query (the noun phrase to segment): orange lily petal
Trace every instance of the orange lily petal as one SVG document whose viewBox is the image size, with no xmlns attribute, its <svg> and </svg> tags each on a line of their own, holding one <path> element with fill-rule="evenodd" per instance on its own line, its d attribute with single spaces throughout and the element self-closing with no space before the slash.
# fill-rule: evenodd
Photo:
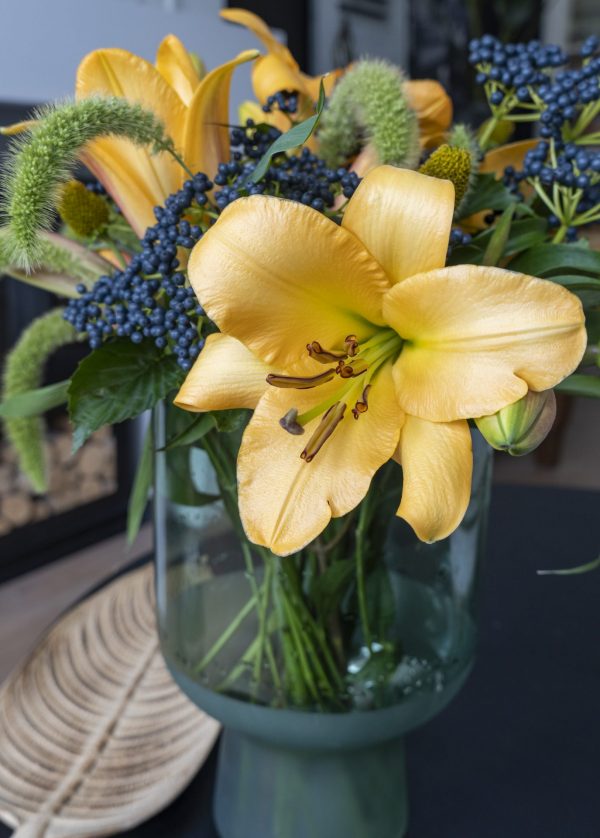
<svg viewBox="0 0 600 838">
<path fill-rule="evenodd" d="M 263 44 L 269 53 L 280 57 L 291 67 L 297 70 L 298 66 L 289 49 L 284 45 L 274 36 L 266 23 L 257 15 L 245 9 L 237 8 L 229 8 L 220 11 L 220 16 L 227 21 L 241 25 L 250 30 Z"/>
<path fill-rule="evenodd" d="M 232 75 L 236 67 L 257 57 L 257 50 L 249 50 L 241 53 L 234 59 L 216 68 L 206 75 L 197 88 L 187 111 L 183 143 L 183 157 L 188 167 L 194 172 L 201 171 L 212 177 L 216 173 L 218 164 L 229 159 L 230 150 L 229 141 L 229 94 Z"/>
<path fill-rule="evenodd" d="M 539 139 L 534 139 L 515 142 L 497 147 L 486 153 L 479 169 L 480 173 L 493 173 L 501 176 L 507 166 L 511 165 L 518 169 L 521 169 L 527 152 L 539 143 Z"/>
<path fill-rule="evenodd" d="M 417 113 L 419 124 L 419 132 L 422 144 L 426 146 L 436 137 L 442 135 L 451 126 L 453 113 L 452 101 L 441 84 L 437 81 L 428 79 L 422 80 L 412 80 L 405 82 L 404 89 L 410 105 Z"/>
<path fill-rule="evenodd" d="M 402 498 L 397 514 L 411 525 L 420 540 L 430 543 L 444 538 L 451 534 L 461 522 L 469 503 L 472 473 L 472 448 L 471 435 L 467 421 L 435 423 L 407 415 L 401 434 L 398 452 L 398 458 L 403 468 L 403 489 Z"/>
<path fill-rule="evenodd" d="M 189 372 L 174 401 L 176 406 L 189 411 L 198 412 L 239 408 L 255 408 L 259 400 L 269 386 L 265 381 L 270 369 L 253 355 L 236 339 L 220 333 L 209 336 L 200 355 Z"/>
<path fill-rule="evenodd" d="M 306 344 L 315 339 L 329 349 L 342 346 L 347 334 L 356 334 L 361 341 L 377 330 L 372 324 L 382 324 L 381 300 L 389 284 L 381 269 L 353 235 L 316 211 L 299 203 L 266 196 L 241 198 L 230 204 L 193 250 L 189 265 L 190 281 L 202 305 L 222 331 L 235 337 L 267 364 L 285 370 L 306 356 Z"/>
<path fill-rule="evenodd" d="M 430 177 L 408 170 L 386 165 L 377 167 L 368 173 L 357 189 L 346 208 L 342 225 L 356 235 L 383 268 L 392 284 L 418 273 L 442 267 L 445 263 L 454 208 L 454 187 L 450 181 Z"/>
<path fill-rule="evenodd" d="M 306 463 L 300 455 L 320 419 L 308 423 L 304 436 L 293 436 L 280 428 L 278 421 L 292 405 L 303 411 L 315 404 L 315 393 L 323 399 L 340 383 L 335 381 L 311 391 L 284 391 L 271 388 L 260 401 L 244 435 L 238 459 L 239 506 L 243 525 L 249 538 L 255 543 L 266 546 L 279 555 L 287 555 L 300 549 L 321 533 L 331 518 L 346 514 L 360 502 L 368 490 L 373 473 L 392 456 L 396 447 L 403 418 L 394 397 L 390 364 L 379 373 L 369 396 L 369 409 L 356 422 L 349 410 L 312 462 Z"/>
<path fill-rule="evenodd" d="M 394 366 L 394 377 L 400 405 L 407 413 L 437 422 L 488 415 L 517 400 L 530 388 L 537 391 L 552 388 L 576 368 L 586 347 L 586 332 L 581 304 L 577 297 L 555 283 L 496 268 L 465 265 L 420 274 L 394 286 L 386 296 L 383 306 L 385 319 L 406 341 Z"/>
<path fill-rule="evenodd" d="M 252 87 L 257 98 L 262 104 L 270 96 L 281 90 L 298 91 L 304 92 L 303 81 L 299 72 L 277 54 L 269 54 L 258 59 L 253 67 L 252 74 Z"/>
<path fill-rule="evenodd" d="M 138 236 L 142 236 L 147 228 L 156 222 L 153 210 L 155 206 L 163 204 L 167 196 L 180 187 L 174 176 L 171 186 L 164 186 L 165 175 L 175 175 L 170 166 L 171 159 L 165 160 L 165 170 L 161 179 L 155 176 L 156 170 L 163 165 L 163 158 L 167 158 L 166 152 L 156 155 L 153 160 L 153 167 L 148 170 L 144 150 L 139 150 L 127 141 L 114 138 L 103 138 L 87 145 L 86 149 L 81 156 L 81 160 L 100 182 L 120 208 L 123 214 Z"/>
<path fill-rule="evenodd" d="M 326 97 L 330 96 L 337 82 L 345 71 L 343 68 L 336 68 L 321 76 L 310 76 L 300 73 L 303 84 L 303 89 L 313 102 L 317 101 L 319 96 L 321 80 L 323 84 Z"/>
<path fill-rule="evenodd" d="M 181 41 L 174 35 L 170 34 L 163 39 L 158 48 L 156 58 L 156 68 L 168 84 L 178 95 L 185 106 L 190 105 L 193 95 L 201 80 L 193 60 Z"/>
<path fill-rule="evenodd" d="M 106 137 L 88 144 L 84 155 L 86 163 L 120 207 L 138 235 L 142 234 L 148 225 L 154 223 L 153 207 L 164 202 L 167 196 L 179 188 L 183 179 L 183 170 L 169 154 L 152 155 L 147 149 L 137 147 L 130 141 L 122 138 Z M 103 49 L 91 53 L 83 59 L 77 71 L 76 90 L 77 98 L 99 95 L 119 96 L 141 104 L 154 112 L 163 122 L 169 135 L 178 143 L 182 135 L 186 109 L 177 95 L 153 66 L 139 57 L 121 49 Z"/>
</svg>

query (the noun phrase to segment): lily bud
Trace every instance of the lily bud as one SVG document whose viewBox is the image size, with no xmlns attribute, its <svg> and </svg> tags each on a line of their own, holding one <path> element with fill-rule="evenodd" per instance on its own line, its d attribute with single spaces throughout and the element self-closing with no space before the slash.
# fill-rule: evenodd
<svg viewBox="0 0 600 838">
<path fill-rule="evenodd" d="M 539 446 L 551 429 L 556 413 L 556 402 L 553 389 L 540 392 L 529 391 L 525 397 L 493 414 L 475 419 L 477 427 L 489 444 L 497 450 L 505 451 L 514 456 L 522 456 L 529 453 Z"/>
</svg>

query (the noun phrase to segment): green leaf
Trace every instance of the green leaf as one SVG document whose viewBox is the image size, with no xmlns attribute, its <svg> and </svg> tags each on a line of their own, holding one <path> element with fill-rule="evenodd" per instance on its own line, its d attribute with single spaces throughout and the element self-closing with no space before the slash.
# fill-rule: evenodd
<svg viewBox="0 0 600 838">
<path fill-rule="evenodd" d="M 512 260 L 508 266 L 512 270 L 536 276 L 549 277 L 553 274 L 567 274 L 582 273 L 600 277 L 600 253 L 574 244 L 554 244 L 548 243 L 536 246 Z"/>
<path fill-rule="evenodd" d="M 557 391 L 572 395 L 595 398 L 600 398 L 600 376 L 580 374 L 573 374 L 557 385 L 554 389 Z"/>
<path fill-rule="evenodd" d="M 459 246 L 452 249 L 446 263 L 448 266 L 470 264 L 481 264 L 483 256 L 483 251 L 480 247 L 473 245 L 467 245 L 465 246 Z"/>
<path fill-rule="evenodd" d="M 334 612 L 350 584 L 354 585 L 355 573 L 355 563 L 350 558 L 334 562 L 321 574 L 314 578 L 311 588 L 311 595 L 320 614 L 323 618 L 327 618 L 330 614 Z"/>
<path fill-rule="evenodd" d="M 252 412 L 246 409 L 233 409 L 231 410 L 213 411 L 212 416 L 214 419 L 218 432 L 231 433 L 240 430 L 247 422 Z"/>
<path fill-rule="evenodd" d="M 505 210 L 508 206 L 516 201 L 515 197 L 500 180 L 496 180 L 494 174 L 479 174 L 472 189 L 460 209 L 460 218 L 464 218 L 484 210 Z"/>
<path fill-rule="evenodd" d="M 69 414 L 74 428 L 73 449 L 77 450 L 92 432 L 105 425 L 117 423 L 136 416 L 153 406 L 170 391 L 179 387 L 183 375 L 174 355 L 165 355 L 148 340 L 137 345 L 125 338 L 109 342 L 93 352 L 80 363 L 72 378 L 68 393 Z"/>
<path fill-rule="evenodd" d="M 153 435 L 151 424 L 146 431 L 140 459 L 128 503 L 127 516 L 127 542 L 131 545 L 135 540 L 139 531 L 145 510 L 149 499 L 153 475 Z"/>
<path fill-rule="evenodd" d="M 6 418 L 22 418 L 38 416 L 51 409 L 65 403 L 67 399 L 67 393 L 70 381 L 67 380 L 16 395 L 0 404 L 0 416 Z"/>
<path fill-rule="evenodd" d="M 325 95 L 323 83 L 321 80 L 318 103 L 315 114 L 302 122 L 295 125 L 273 142 L 261 159 L 249 179 L 247 183 L 256 183 L 262 179 L 266 172 L 274 155 L 304 145 L 314 131 L 320 119 L 325 103 Z"/>
<path fill-rule="evenodd" d="M 201 439 L 211 430 L 216 426 L 216 420 L 212 413 L 204 413 L 195 416 L 189 426 L 174 436 L 167 444 L 163 450 L 170 450 L 177 447 L 191 445 Z"/>
<path fill-rule="evenodd" d="M 514 214 L 515 204 L 511 204 L 504 211 L 496 225 L 490 239 L 483 256 L 482 265 L 489 266 L 497 266 L 505 250 L 510 232 L 512 219 Z"/>
<path fill-rule="evenodd" d="M 587 563 L 571 568 L 560 569 L 540 570 L 536 571 L 538 575 L 559 575 L 561 576 L 574 575 L 586 573 L 600 568 L 600 555 L 598 558 Z"/>
</svg>

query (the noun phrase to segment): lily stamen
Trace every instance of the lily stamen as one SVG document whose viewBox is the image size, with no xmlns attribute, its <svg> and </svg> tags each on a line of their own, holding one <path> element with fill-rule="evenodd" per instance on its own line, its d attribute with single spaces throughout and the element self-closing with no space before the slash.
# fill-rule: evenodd
<svg viewBox="0 0 600 838">
<path fill-rule="evenodd" d="M 280 426 L 289 433 L 293 435 L 302 435 L 305 431 L 304 427 L 297 421 L 298 413 L 297 408 L 291 408 L 279 421 Z"/>
<path fill-rule="evenodd" d="M 344 417 L 346 406 L 346 402 L 338 402 L 327 410 L 317 428 L 314 432 L 305 448 L 300 455 L 303 460 L 308 463 L 312 461 L 323 445 L 333 433 L 338 425 Z"/>
<path fill-rule="evenodd" d="M 322 346 L 319 342 L 315 340 L 306 345 L 307 350 L 311 358 L 312 358 L 320 363 L 327 364 L 346 359 L 348 354 L 344 352 L 337 352 L 325 349 Z"/>
<path fill-rule="evenodd" d="M 356 335 L 352 334 L 346 337 L 344 342 L 346 347 L 347 355 L 353 357 L 357 354 L 359 345 L 358 340 Z"/>
<path fill-rule="evenodd" d="M 335 373 L 335 369 L 330 369 L 320 374 L 312 377 L 288 376 L 271 373 L 267 375 L 266 380 L 268 384 L 281 388 L 302 389 L 310 389 L 316 387 L 333 379 Z"/>
<path fill-rule="evenodd" d="M 373 385 L 369 384 L 364 388 L 361 399 L 356 401 L 354 409 L 353 407 L 352 412 L 355 419 L 358 420 L 359 416 L 364 413 L 368 411 L 368 395 Z"/>
<path fill-rule="evenodd" d="M 336 371 L 340 376 L 342 378 L 348 378 L 357 377 L 365 373 L 369 366 L 363 362 L 362 365 L 359 361 L 358 366 L 355 362 L 348 364 L 340 364 Z"/>
</svg>

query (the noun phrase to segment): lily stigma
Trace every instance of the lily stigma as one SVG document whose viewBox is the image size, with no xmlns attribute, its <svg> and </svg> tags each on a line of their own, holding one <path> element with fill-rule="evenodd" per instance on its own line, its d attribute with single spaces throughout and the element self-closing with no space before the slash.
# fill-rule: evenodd
<svg viewBox="0 0 600 838">
<path fill-rule="evenodd" d="M 341 226 L 307 206 L 275 197 L 253 196 L 232 202 L 191 252 L 189 279 L 203 308 L 221 332 L 211 335 L 176 397 L 176 406 L 197 412 L 250 407 L 254 412 L 242 439 L 237 464 L 239 511 L 248 538 L 282 556 L 295 552 L 317 537 L 332 517 L 343 516 L 361 503 L 377 470 L 392 458 L 403 468 L 403 492 L 397 514 L 408 521 L 422 541 L 444 539 L 459 525 L 469 502 L 472 468 L 470 419 L 491 415 L 527 394 L 552 388 L 577 366 L 587 342 L 580 300 L 556 283 L 493 267 L 470 265 L 444 267 L 454 208 L 453 184 L 405 169 L 380 165 L 365 177 L 347 205 Z"/>
</svg>

